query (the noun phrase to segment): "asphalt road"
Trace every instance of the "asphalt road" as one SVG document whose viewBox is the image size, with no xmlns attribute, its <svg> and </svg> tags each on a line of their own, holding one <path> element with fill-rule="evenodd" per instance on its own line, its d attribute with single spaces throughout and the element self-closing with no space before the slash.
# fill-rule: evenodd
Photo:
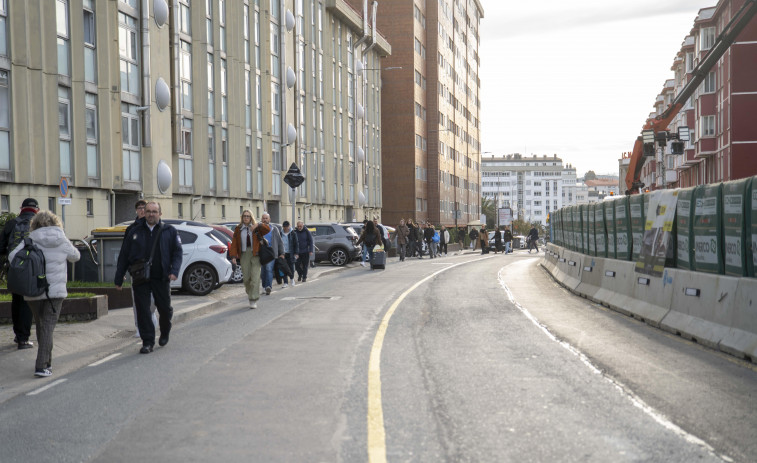
<svg viewBox="0 0 757 463">
<path fill-rule="evenodd" d="M 177 461 L 344 462 L 373 461 L 462 462 L 540 461 L 757 461 L 757 404 L 757 372 L 755 366 L 701 347 L 575 297 L 558 287 L 528 254 L 509 255 L 469 255 L 391 264 L 386 271 L 351 269 L 265 296 L 258 310 L 250 311 L 241 296 L 226 309 L 176 326 L 167 347 L 139 356 L 137 343 L 115 352 L 112 360 L 39 382 L 40 388 L 0 404 L 0 462 L 9 461 Z"/>
</svg>

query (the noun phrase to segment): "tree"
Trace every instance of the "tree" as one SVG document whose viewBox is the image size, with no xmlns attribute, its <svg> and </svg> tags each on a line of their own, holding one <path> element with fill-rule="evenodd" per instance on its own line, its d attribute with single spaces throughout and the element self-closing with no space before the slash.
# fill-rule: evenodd
<svg viewBox="0 0 757 463">
<path fill-rule="evenodd" d="M 596 173 L 592 170 L 588 170 L 590 171 L 587 171 L 584 177 L 584 181 L 589 180 L 594 180 L 597 178 Z"/>
<path fill-rule="evenodd" d="M 497 215 L 496 205 L 492 199 L 485 197 L 481 197 L 481 209 L 482 213 L 486 216 L 486 223 L 487 229 L 492 229 L 496 224 L 496 213 Z"/>
</svg>

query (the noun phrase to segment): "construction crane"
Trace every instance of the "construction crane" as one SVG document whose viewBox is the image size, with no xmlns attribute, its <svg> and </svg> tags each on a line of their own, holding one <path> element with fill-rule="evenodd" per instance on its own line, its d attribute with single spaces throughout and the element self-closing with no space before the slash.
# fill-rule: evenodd
<svg viewBox="0 0 757 463">
<path fill-rule="evenodd" d="M 645 136 L 639 136 L 636 141 L 630 159 L 629 167 L 625 180 L 627 189 L 625 194 L 638 194 L 645 185 L 640 181 L 641 171 L 647 157 L 653 157 L 655 152 L 654 145 L 655 141 L 666 143 L 670 138 L 667 133 L 668 124 L 675 118 L 691 96 L 706 77 L 709 72 L 717 62 L 725 53 L 739 34 L 754 17 L 757 13 L 757 0 L 746 0 L 743 5 L 724 28 L 709 51 L 697 66 L 691 71 L 692 77 L 676 96 L 668 108 L 654 118 L 648 119 L 643 127 L 642 132 Z M 661 135 L 665 136 L 664 141 Z"/>
</svg>

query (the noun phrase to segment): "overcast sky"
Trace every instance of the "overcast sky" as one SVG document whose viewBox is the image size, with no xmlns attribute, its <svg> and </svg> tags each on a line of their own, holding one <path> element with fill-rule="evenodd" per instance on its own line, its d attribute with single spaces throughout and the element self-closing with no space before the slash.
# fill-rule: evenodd
<svg viewBox="0 0 757 463">
<path fill-rule="evenodd" d="M 490 151 L 497 155 L 516 153 L 556 155 L 577 168 L 579 176 L 592 169 L 598 174 L 618 172 L 618 160 L 623 152 L 630 151 L 666 80 L 673 77 L 671 67 L 684 39 L 690 32 L 699 9 L 716 5 L 717 0 L 597 0 L 481 0 L 485 13 L 480 30 L 482 125 L 482 151 Z"/>
</svg>

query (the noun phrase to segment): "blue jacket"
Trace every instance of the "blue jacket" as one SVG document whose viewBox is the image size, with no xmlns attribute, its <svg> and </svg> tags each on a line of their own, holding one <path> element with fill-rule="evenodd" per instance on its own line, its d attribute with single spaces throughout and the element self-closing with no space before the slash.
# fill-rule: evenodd
<svg viewBox="0 0 757 463">
<path fill-rule="evenodd" d="M 301 254 L 314 252 L 314 244 L 312 234 L 307 227 L 303 227 L 302 231 L 296 230 L 297 236 L 298 248 L 297 253 Z"/>
<path fill-rule="evenodd" d="M 126 271 L 131 264 L 141 259 L 149 260 L 150 246 L 150 231 L 145 221 L 139 221 L 125 237 L 118 258 L 114 282 L 116 286 L 122 286 Z M 159 224 L 163 229 L 156 252 L 160 251 L 160 257 L 162 265 L 162 279 L 168 280 L 169 273 L 178 277 L 181 268 L 183 255 L 181 241 L 176 229 L 171 224 L 166 224 L 161 221 Z"/>
</svg>

